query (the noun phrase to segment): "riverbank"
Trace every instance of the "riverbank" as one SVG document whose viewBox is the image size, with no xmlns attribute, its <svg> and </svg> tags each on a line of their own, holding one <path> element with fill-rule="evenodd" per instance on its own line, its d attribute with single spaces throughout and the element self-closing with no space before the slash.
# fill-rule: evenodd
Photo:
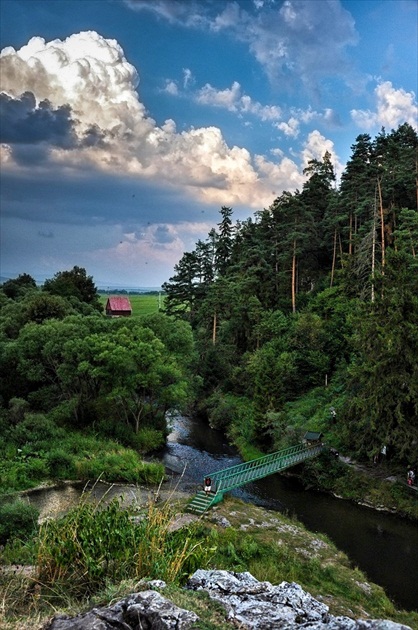
<svg viewBox="0 0 418 630">
<path fill-rule="evenodd" d="M 418 499 L 416 486 L 408 486 L 404 477 L 398 468 L 394 468 L 386 463 L 378 465 L 359 463 L 347 456 L 341 454 L 337 457 L 330 451 L 314 461 L 307 462 L 303 469 L 303 474 L 298 476 L 306 488 L 330 493 L 337 498 L 351 501 L 359 505 L 397 515 L 418 522 Z"/>
<path fill-rule="evenodd" d="M 233 492 L 234 498 L 241 498 L 250 503 L 288 514 L 296 514 L 310 532 L 325 532 L 340 549 L 376 583 L 382 584 L 396 601 L 403 602 L 403 606 L 408 609 L 414 608 L 417 600 L 416 582 L 414 568 L 418 559 L 415 551 L 418 546 L 412 542 L 417 534 L 415 527 L 406 521 L 380 512 L 357 507 L 354 500 L 346 501 L 332 499 L 331 492 L 326 493 L 303 490 L 302 486 L 293 479 L 278 475 L 274 475 L 257 483 Z M 167 446 L 160 458 L 167 470 L 175 471 L 168 482 L 160 488 L 158 505 L 162 505 L 172 495 L 170 503 L 185 500 L 200 489 L 202 474 L 240 463 L 237 452 L 225 442 L 225 436 L 192 419 L 179 416 L 175 418 L 172 432 L 168 437 Z M 158 486 L 133 486 L 117 484 L 104 484 L 100 493 L 117 498 L 125 488 L 135 503 L 145 505 L 149 500 L 154 501 Z"/>
<path fill-rule="evenodd" d="M 334 499 L 331 492 L 308 491 L 292 476 L 274 475 L 233 492 L 232 495 L 245 501 L 283 513 L 296 515 L 309 531 L 323 533 L 330 537 L 339 548 L 376 583 L 382 585 L 394 600 L 399 602 L 408 610 L 415 608 L 418 595 L 414 569 L 418 561 L 418 531 L 412 522 L 378 510 L 359 507 L 352 501 Z M 202 471 L 212 471 L 240 463 L 234 451 L 230 451 L 223 441 L 222 435 L 215 432 L 203 434 L 201 426 L 193 434 L 195 423 L 185 418 L 179 418 L 176 425 L 176 434 L 169 439 L 167 449 L 161 461 L 165 464 L 166 473 L 172 471 L 168 483 L 164 483 L 157 494 L 158 486 L 96 483 L 94 494 L 99 501 L 105 494 L 108 499 L 123 497 L 126 502 L 135 505 L 145 505 L 159 494 L 160 504 L 171 496 L 173 501 L 181 499 L 181 493 L 191 496 L 199 490 Z M 30 491 L 31 504 L 40 511 L 42 519 L 59 515 L 80 499 L 84 484 L 77 487 L 60 486 L 39 492 Z M 202 442 L 214 455 L 199 449 L 200 443 L 194 444 L 193 438 L 201 439 L 204 435 Z"/>
<path fill-rule="evenodd" d="M 305 488 L 327 493 L 336 498 L 346 500 L 369 508 L 403 517 L 418 522 L 418 506 L 417 485 L 409 486 L 406 482 L 406 472 L 394 467 L 388 462 L 371 463 L 357 462 L 347 454 L 337 453 L 334 448 L 327 448 L 319 457 L 306 461 L 301 465 L 288 469 L 280 474 L 284 476 L 298 478 Z M 263 456 L 261 452 L 255 453 L 253 446 L 240 439 L 235 445 L 244 461 L 253 458 Z"/>
<path fill-rule="evenodd" d="M 211 551 L 208 567 L 239 572 L 248 571 L 257 579 L 277 584 L 283 581 L 296 582 L 317 599 L 326 604 L 333 615 L 343 615 L 353 618 L 372 618 L 389 619 L 418 629 L 418 612 L 399 611 L 385 594 L 382 588 L 373 583 L 324 535 L 310 532 L 294 518 L 227 496 L 223 502 L 200 518 L 184 512 L 191 493 L 180 487 L 179 478 L 172 477 L 158 487 L 143 488 L 143 502 L 135 508 L 147 510 L 147 502 L 156 500 L 156 506 L 164 510 L 169 503 L 170 515 L 170 531 L 186 539 L 192 535 L 193 528 L 198 528 L 199 537 Z M 6 630 L 39 630 L 51 614 L 50 606 L 53 601 L 54 610 L 72 615 L 96 605 L 103 605 L 137 589 L 139 584 L 131 580 L 108 584 L 105 590 L 83 599 L 82 603 L 67 597 L 63 591 L 58 599 L 55 592 L 53 600 L 45 585 L 23 571 L 16 571 L 0 577 L 1 602 L 0 618 Z M 186 595 L 179 585 L 169 584 L 170 598 L 178 602 L 188 600 L 187 607 L 200 612 L 202 606 L 191 593 Z M 217 630 L 228 625 L 219 626 L 219 610 L 208 604 L 208 620 L 217 615 L 218 622 L 208 622 L 194 627 Z"/>
</svg>

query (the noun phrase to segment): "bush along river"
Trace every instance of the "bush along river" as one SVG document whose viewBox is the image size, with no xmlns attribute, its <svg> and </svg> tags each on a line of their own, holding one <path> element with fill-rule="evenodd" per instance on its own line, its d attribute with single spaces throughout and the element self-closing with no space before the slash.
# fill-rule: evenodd
<svg viewBox="0 0 418 630">
<path fill-rule="evenodd" d="M 231 494 L 244 500 L 271 509 L 292 514 L 311 531 L 324 533 L 374 582 L 382 586 L 395 603 L 406 610 L 418 610 L 418 528 L 416 524 L 387 513 L 378 511 L 311 490 L 307 491 L 297 479 L 275 474 L 235 490 Z M 167 468 L 183 475 L 184 481 L 192 492 L 202 487 L 204 476 L 221 469 L 241 463 L 241 459 L 235 450 L 227 444 L 221 432 L 211 429 L 200 419 L 177 416 L 171 419 L 171 431 L 162 457 Z"/>
<path fill-rule="evenodd" d="M 407 610 L 418 610 L 418 528 L 416 524 L 387 513 L 381 512 L 311 490 L 307 491 L 297 479 L 275 474 L 235 490 L 231 494 L 236 497 L 259 506 L 293 515 L 311 531 L 325 534 L 374 582 L 382 586 L 390 598 L 400 607 Z M 159 455 L 167 469 L 175 474 L 173 487 L 192 494 L 201 489 L 205 475 L 241 463 L 241 459 L 236 450 L 229 445 L 221 432 L 211 429 L 201 419 L 176 416 L 170 419 L 171 432 L 168 437 L 166 448 Z M 62 487 L 36 490 L 28 493 L 29 501 L 41 511 L 41 516 L 58 516 L 77 503 L 83 491 L 84 484 L 71 484 Z M 94 485 L 93 499 L 120 497 L 127 503 L 147 500 L 149 489 L 119 484 L 110 485 L 99 483 Z"/>
</svg>

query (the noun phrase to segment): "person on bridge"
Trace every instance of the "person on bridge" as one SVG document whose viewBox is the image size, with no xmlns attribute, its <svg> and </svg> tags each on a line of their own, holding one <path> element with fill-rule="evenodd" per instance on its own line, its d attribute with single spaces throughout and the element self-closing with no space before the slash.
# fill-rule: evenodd
<svg viewBox="0 0 418 630">
<path fill-rule="evenodd" d="M 208 495 L 209 495 L 211 491 L 212 482 L 210 477 L 206 477 L 204 480 L 204 490 L 207 496 Z"/>
<path fill-rule="evenodd" d="M 415 481 L 415 473 L 411 466 L 407 473 L 407 481 L 408 485 L 413 485 Z"/>
</svg>

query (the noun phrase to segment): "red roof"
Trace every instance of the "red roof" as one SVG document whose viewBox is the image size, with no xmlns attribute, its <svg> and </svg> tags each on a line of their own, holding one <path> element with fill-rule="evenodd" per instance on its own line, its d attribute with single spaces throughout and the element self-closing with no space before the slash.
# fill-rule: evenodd
<svg viewBox="0 0 418 630">
<path fill-rule="evenodd" d="M 106 311 L 110 310 L 113 312 L 118 311 L 118 312 L 122 311 L 126 312 L 127 311 L 132 312 L 131 304 L 129 298 L 125 297 L 109 297 L 107 301 L 106 307 Z"/>
</svg>

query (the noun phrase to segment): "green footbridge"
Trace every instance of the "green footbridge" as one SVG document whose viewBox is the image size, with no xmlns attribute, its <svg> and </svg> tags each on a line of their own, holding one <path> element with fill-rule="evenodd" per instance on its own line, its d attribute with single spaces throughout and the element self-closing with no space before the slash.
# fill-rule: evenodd
<svg viewBox="0 0 418 630">
<path fill-rule="evenodd" d="M 221 501 L 225 493 L 251 482 L 281 471 L 319 455 L 325 448 L 321 442 L 314 444 L 299 444 L 250 461 L 201 476 L 203 484 L 203 477 L 210 477 L 212 482 L 212 490 L 207 496 L 203 489 L 196 494 L 187 506 L 187 511 L 197 514 L 202 514 L 211 507 Z"/>
</svg>

